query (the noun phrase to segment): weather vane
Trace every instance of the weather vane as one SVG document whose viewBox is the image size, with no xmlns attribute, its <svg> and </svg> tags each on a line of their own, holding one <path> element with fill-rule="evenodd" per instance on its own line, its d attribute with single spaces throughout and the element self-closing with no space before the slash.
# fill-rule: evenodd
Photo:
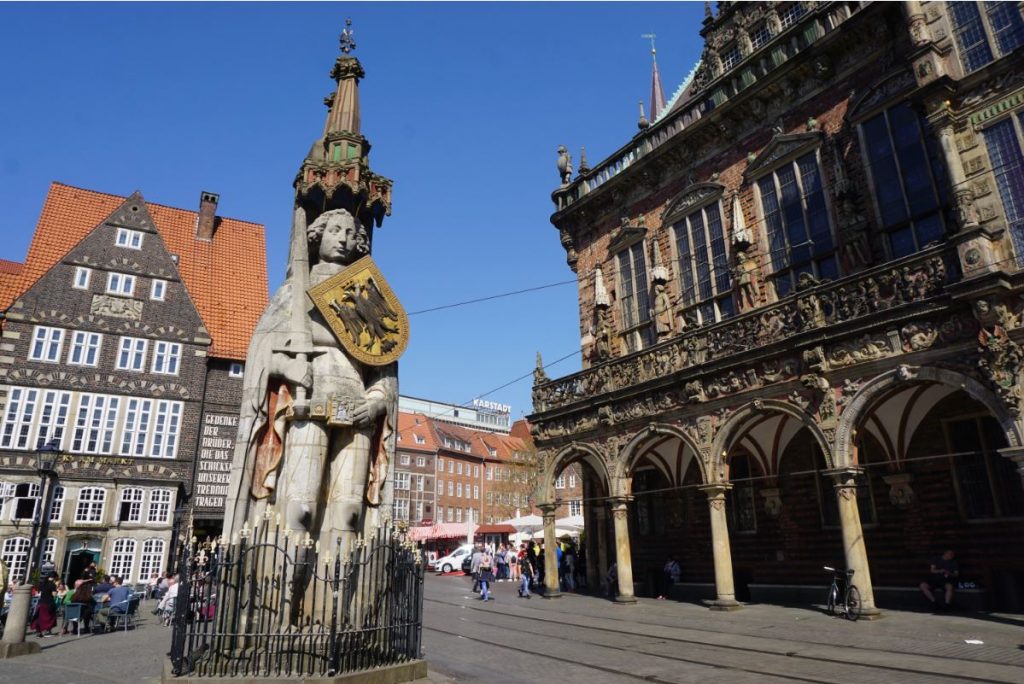
<svg viewBox="0 0 1024 684">
<path fill-rule="evenodd" d="M 346 26 L 343 30 L 339 39 L 341 51 L 347 55 L 349 53 L 357 47 L 354 38 L 354 32 L 351 28 L 352 22 L 351 18 L 346 18 L 345 22 Z"/>
<path fill-rule="evenodd" d="M 651 43 L 651 49 L 653 55 L 656 51 L 655 46 L 655 42 L 656 34 L 652 33 L 648 33 L 646 34 L 642 34 L 640 38 L 646 39 L 650 39 Z"/>
</svg>

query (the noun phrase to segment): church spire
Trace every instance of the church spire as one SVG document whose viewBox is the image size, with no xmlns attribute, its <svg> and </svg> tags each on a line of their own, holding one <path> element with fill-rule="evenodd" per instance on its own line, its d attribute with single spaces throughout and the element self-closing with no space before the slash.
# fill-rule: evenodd
<svg viewBox="0 0 1024 684">
<path fill-rule="evenodd" d="M 652 68 L 651 98 L 650 103 L 650 122 L 655 122 L 660 114 L 664 109 L 666 104 L 664 93 L 656 60 L 655 34 L 642 34 L 642 38 L 649 38 L 651 42 Z"/>
<path fill-rule="evenodd" d="M 391 180 L 374 174 L 369 167 L 370 142 L 362 135 L 358 84 L 366 74 L 358 59 L 350 54 L 356 47 L 351 19 L 346 19 L 346 25 L 339 38 L 340 53 L 329 75 L 336 81 L 336 89 L 324 101 L 328 109 L 322 136 L 314 142 L 295 180 L 296 203 L 306 209 L 309 223 L 323 212 L 334 209 L 346 209 L 368 227 L 374 224 L 380 226 L 385 216 L 391 213 Z"/>
</svg>

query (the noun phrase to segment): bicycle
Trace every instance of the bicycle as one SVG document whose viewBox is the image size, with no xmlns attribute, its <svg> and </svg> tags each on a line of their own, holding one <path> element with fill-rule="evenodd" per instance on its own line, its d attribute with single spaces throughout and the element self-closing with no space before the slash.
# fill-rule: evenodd
<svg viewBox="0 0 1024 684">
<path fill-rule="evenodd" d="M 840 583 L 845 583 L 845 590 L 842 594 L 843 601 L 844 617 L 849 620 L 855 621 L 860 617 L 862 609 L 861 597 L 858 588 L 851 582 L 855 570 L 849 569 L 843 573 L 830 566 L 824 566 L 825 570 L 833 573 L 833 579 L 828 591 L 826 609 L 827 615 L 835 615 L 840 596 Z"/>
</svg>

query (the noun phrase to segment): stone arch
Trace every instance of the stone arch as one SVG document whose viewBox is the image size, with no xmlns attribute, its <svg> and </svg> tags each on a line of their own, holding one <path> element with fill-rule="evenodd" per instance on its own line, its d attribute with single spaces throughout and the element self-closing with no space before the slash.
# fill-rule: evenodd
<svg viewBox="0 0 1024 684">
<path fill-rule="evenodd" d="M 628 477 L 642 455 L 644 445 L 657 435 L 668 435 L 678 439 L 693 452 L 693 459 L 697 464 L 702 484 L 710 483 L 709 474 L 700 449 L 692 437 L 682 429 L 672 424 L 660 423 L 651 423 L 648 427 L 640 431 L 631 438 L 622 449 L 621 455 L 615 457 L 617 474 L 623 477 Z M 679 474 L 681 478 L 685 473 L 684 468 Z"/>
<path fill-rule="evenodd" d="M 590 465 L 606 487 L 607 491 L 611 494 L 613 480 L 601 451 L 593 445 L 585 443 L 573 442 L 557 452 L 544 468 L 537 491 L 539 504 L 547 504 L 554 503 L 556 498 L 554 490 L 555 479 L 562 470 L 571 463 L 580 461 Z"/>
<path fill-rule="evenodd" d="M 768 399 L 762 399 L 746 404 L 731 414 L 722 426 L 718 428 L 713 442 L 711 459 L 714 466 L 710 480 L 716 480 L 723 477 L 725 470 L 724 456 L 734 444 L 734 440 L 741 429 L 751 420 L 766 413 L 782 413 L 796 420 L 808 429 L 820 448 L 827 468 L 836 468 L 831 444 L 814 418 L 803 410 L 785 401 Z"/>
<path fill-rule="evenodd" d="M 920 381 L 937 383 L 963 390 L 971 397 L 986 407 L 998 421 L 1006 436 L 1007 442 L 1011 447 L 1020 447 L 1023 441 L 1020 423 L 1013 417 L 999 398 L 981 382 L 955 370 L 927 366 L 915 367 L 903 365 L 877 376 L 860 388 L 839 417 L 835 438 L 834 455 L 837 467 L 853 466 L 852 434 L 859 422 L 870 412 L 876 401 L 899 384 Z"/>
</svg>

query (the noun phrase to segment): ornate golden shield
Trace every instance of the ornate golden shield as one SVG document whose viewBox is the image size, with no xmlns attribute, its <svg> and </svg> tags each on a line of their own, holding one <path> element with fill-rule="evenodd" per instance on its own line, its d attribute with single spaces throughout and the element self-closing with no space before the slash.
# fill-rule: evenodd
<svg viewBox="0 0 1024 684">
<path fill-rule="evenodd" d="M 409 325 L 406 313 L 371 257 L 367 254 L 341 272 L 306 292 L 327 322 L 346 352 L 359 361 L 369 365 L 380 366 L 395 362 L 407 348 L 409 334 Z"/>
</svg>

